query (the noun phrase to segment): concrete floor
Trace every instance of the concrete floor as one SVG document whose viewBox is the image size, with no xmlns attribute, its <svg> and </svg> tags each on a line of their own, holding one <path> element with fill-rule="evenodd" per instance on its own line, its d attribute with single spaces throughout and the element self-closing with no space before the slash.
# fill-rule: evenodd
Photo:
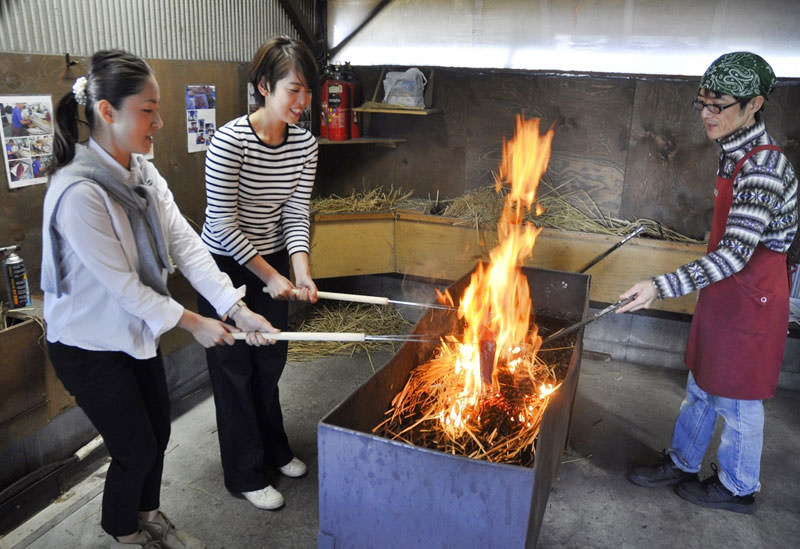
<svg viewBox="0 0 800 549">
<path fill-rule="evenodd" d="M 800 533 L 800 415 L 797 410 L 800 392 L 782 389 L 766 405 L 766 431 L 758 512 L 752 516 L 701 508 L 683 501 L 668 488 L 647 489 L 631 485 L 624 476 L 631 463 L 651 460 L 668 444 L 673 421 L 683 395 L 686 373 L 664 368 L 595 360 L 584 356 L 575 407 L 571 442 L 552 490 L 539 539 L 538 547 L 687 547 L 765 548 L 797 546 Z M 213 403 L 207 388 L 189 396 L 183 403 L 188 410 L 175 420 L 164 472 L 162 508 L 177 525 L 205 541 L 209 548 L 315 548 L 318 524 L 316 461 L 316 429 L 318 421 L 373 373 L 365 353 L 352 357 L 330 357 L 307 363 L 290 363 L 282 377 L 281 388 L 286 426 L 296 454 L 307 462 L 311 473 L 304 479 L 277 478 L 275 485 L 285 496 L 287 505 L 278 512 L 261 511 L 229 495 L 222 485 Z M 65 548 L 108 547 L 109 539 L 99 527 L 102 482 L 106 459 L 97 462 L 101 467 L 57 502 L 0 541 L 0 547 Z M 392 354 L 382 351 L 371 355 L 376 368 L 385 363 Z M 715 457 L 716 443 L 709 448 L 703 472 L 707 474 Z"/>
</svg>

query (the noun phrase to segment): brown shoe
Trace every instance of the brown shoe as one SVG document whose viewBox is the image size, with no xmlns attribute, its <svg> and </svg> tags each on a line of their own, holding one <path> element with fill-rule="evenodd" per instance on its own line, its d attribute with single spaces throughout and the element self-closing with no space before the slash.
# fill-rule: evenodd
<svg viewBox="0 0 800 549">
<path fill-rule="evenodd" d="M 139 520 L 139 527 L 149 533 L 152 538 L 160 543 L 160 547 L 167 549 L 205 549 L 206 545 L 198 539 L 181 530 L 176 529 L 173 523 L 159 510 L 154 520 L 150 521 Z"/>
</svg>

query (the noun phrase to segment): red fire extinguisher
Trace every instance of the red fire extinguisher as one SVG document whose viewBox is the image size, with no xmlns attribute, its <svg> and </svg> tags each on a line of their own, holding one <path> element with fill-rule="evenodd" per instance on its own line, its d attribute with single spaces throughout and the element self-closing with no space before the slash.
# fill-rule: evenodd
<svg viewBox="0 0 800 549">
<path fill-rule="evenodd" d="M 331 79 L 325 81 L 323 85 L 322 98 L 322 103 L 327 105 L 328 121 L 328 139 L 336 141 L 343 141 L 349 139 L 350 121 L 350 89 L 347 83 L 342 78 L 338 68 L 335 67 Z"/>
<path fill-rule="evenodd" d="M 357 81 L 355 73 L 348 62 L 345 66 L 342 72 L 343 78 L 349 87 L 350 91 L 351 110 L 350 125 L 350 139 L 361 137 L 361 127 L 360 112 L 352 109 L 352 107 L 355 107 L 358 103 L 359 98 L 357 86 Z"/>
<path fill-rule="evenodd" d="M 322 83 L 320 97 L 321 108 L 320 113 L 320 138 L 328 138 L 328 108 L 327 87 L 326 85 L 327 81 L 330 77 L 330 72 L 329 67 L 326 66 L 325 70 L 322 75 L 321 81 Z"/>
</svg>

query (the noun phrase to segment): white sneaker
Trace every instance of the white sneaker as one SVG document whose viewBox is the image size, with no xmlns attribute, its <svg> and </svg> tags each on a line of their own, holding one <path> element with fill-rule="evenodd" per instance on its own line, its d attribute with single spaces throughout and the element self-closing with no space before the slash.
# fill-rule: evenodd
<svg viewBox="0 0 800 549">
<path fill-rule="evenodd" d="M 256 491 L 242 492 L 242 496 L 259 509 L 272 510 L 276 510 L 280 508 L 284 505 L 284 499 L 282 495 L 270 485 L 269 485 L 264 488 Z"/>
<path fill-rule="evenodd" d="M 279 468 L 280 472 L 286 476 L 290 477 L 295 478 L 301 477 L 307 473 L 307 466 L 298 458 L 294 457 L 290 462 L 283 466 Z"/>
</svg>

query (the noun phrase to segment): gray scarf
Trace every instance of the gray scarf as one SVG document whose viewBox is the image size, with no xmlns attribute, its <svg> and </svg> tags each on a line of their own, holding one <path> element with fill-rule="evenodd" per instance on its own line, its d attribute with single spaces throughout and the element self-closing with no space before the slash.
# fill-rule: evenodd
<svg viewBox="0 0 800 549">
<path fill-rule="evenodd" d="M 131 176 L 134 186 L 116 178 L 96 153 L 86 146 L 76 145 L 76 154 L 72 161 L 52 177 L 45 201 L 43 221 L 43 254 L 41 284 L 43 290 L 60 296 L 65 292 L 60 257 L 60 236 L 55 229 L 54 222 L 64 192 L 77 182 L 88 181 L 100 185 L 110 197 L 123 207 L 130 222 L 138 253 L 139 262 L 137 272 L 143 283 L 163 295 L 170 295 L 162 276 L 162 271 L 165 267 L 170 273 L 174 271 L 167 251 L 166 240 L 159 218 L 159 206 L 155 186 L 159 174 L 152 164 L 138 155 L 131 156 Z"/>
</svg>

